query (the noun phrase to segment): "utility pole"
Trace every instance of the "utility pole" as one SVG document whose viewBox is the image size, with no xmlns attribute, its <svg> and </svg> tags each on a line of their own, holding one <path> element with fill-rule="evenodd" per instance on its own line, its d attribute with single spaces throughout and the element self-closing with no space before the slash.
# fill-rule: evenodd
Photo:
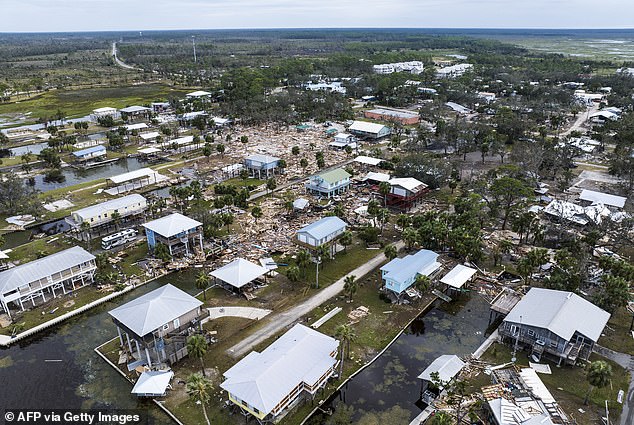
<svg viewBox="0 0 634 425">
<path fill-rule="evenodd" d="M 197 60 L 196 51 L 195 40 L 195 36 L 192 36 L 193 50 L 194 61 L 196 64 Z"/>
<path fill-rule="evenodd" d="M 318 290 L 319 286 L 319 266 L 321 263 L 321 256 L 317 256 L 316 263 L 316 287 Z"/>
</svg>

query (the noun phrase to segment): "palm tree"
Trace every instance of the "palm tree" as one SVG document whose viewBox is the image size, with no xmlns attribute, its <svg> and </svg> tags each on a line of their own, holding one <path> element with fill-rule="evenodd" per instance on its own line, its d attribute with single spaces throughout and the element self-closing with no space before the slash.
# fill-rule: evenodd
<svg viewBox="0 0 634 425">
<path fill-rule="evenodd" d="M 308 250 L 302 250 L 297 254 L 296 259 L 298 265 L 303 271 L 305 277 L 306 269 L 310 262 L 311 256 Z"/>
<path fill-rule="evenodd" d="M 209 401 L 213 387 L 210 381 L 202 375 L 198 373 L 190 374 L 187 380 L 186 389 L 187 393 L 192 400 L 201 404 L 207 425 L 211 425 L 206 410 L 205 406 Z"/>
<path fill-rule="evenodd" d="M 111 218 L 115 227 L 116 230 L 118 231 L 120 223 L 121 223 L 122 219 L 121 214 L 116 211 L 112 213 Z"/>
<path fill-rule="evenodd" d="M 405 214 L 399 214 L 396 221 L 397 225 L 403 229 L 407 228 L 411 223 L 411 218 L 409 215 Z"/>
<path fill-rule="evenodd" d="M 275 189 L 277 186 L 277 184 L 274 178 L 271 178 L 266 181 L 266 187 L 269 194 L 270 194 L 271 191 L 275 190 Z"/>
<path fill-rule="evenodd" d="M 389 194 L 391 190 L 391 184 L 385 181 L 384 182 L 380 182 L 379 187 L 379 193 L 383 196 L 384 206 L 387 206 L 387 195 Z"/>
<path fill-rule="evenodd" d="M 422 292 L 426 292 L 430 287 L 432 282 L 431 280 L 428 276 L 424 275 L 418 275 L 415 281 L 415 285 L 418 290 Z"/>
<path fill-rule="evenodd" d="M 199 289 L 203 291 L 204 300 L 206 301 L 206 290 L 209 286 L 210 280 L 211 280 L 209 275 L 203 270 L 202 269 L 198 275 L 197 275 L 195 283 L 197 289 Z"/>
<path fill-rule="evenodd" d="M 408 250 L 411 250 L 414 245 L 418 240 L 418 234 L 414 228 L 410 227 L 408 227 L 403 230 L 402 234 L 402 238 L 405 242 L 407 245 Z"/>
<path fill-rule="evenodd" d="M 353 296 L 355 292 L 356 294 L 357 288 L 356 275 L 350 275 L 344 278 L 344 291 L 349 297 L 349 302 L 352 302 Z"/>
<path fill-rule="evenodd" d="M 353 235 L 351 231 L 344 231 L 339 239 L 339 243 L 344 246 L 344 249 L 347 253 L 347 246 L 351 244 L 353 239 Z"/>
<path fill-rule="evenodd" d="M 89 222 L 83 221 L 80 226 L 80 230 L 84 233 L 85 239 L 85 240 L 89 242 L 89 246 L 90 244 L 90 239 L 91 241 L 90 235 L 90 231 L 91 227 Z"/>
<path fill-rule="evenodd" d="M 384 250 L 384 253 L 387 259 L 391 261 L 392 260 L 397 257 L 397 250 L 395 246 L 393 245 L 387 245 Z"/>
<path fill-rule="evenodd" d="M 188 354 L 196 358 L 200 359 L 201 365 L 202 375 L 205 376 L 204 357 L 206 353 L 207 349 L 207 343 L 203 335 L 191 335 L 187 340 L 187 348 Z"/>
<path fill-rule="evenodd" d="M 258 218 L 261 218 L 263 214 L 262 209 L 258 206 L 254 206 L 252 209 L 251 214 L 254 218 L 255 220 L 256 225 L 257 223 Z"/>
<path fill-rule="evenodd" d="M 287 270 L 286 275 L 288 279 L 292 282 L 296 282 L 299 280 L 300 274 L 300 270 L 298 266 L 294 265 L 295 266 L 290 266 Z"/>
<path fill-rule="evenodd" d="M 386 208 L 380 208 L 377 214 L 377 219 L 379 220 L 380 224 L 380 233 L 382 234 L 384 227 L 384 226 L 389 220 L 390 214 L 388 209 Z"/>
<path fill-rule="evenodd" d="M 342 324 L 337 327 L 335 335 L 340 339 L 340 367 L 339 376 L 342 376 L 343 371 L 344 353 L 348 359 L 350 355 L 350 342 L 356 340 L 356 335 L 353 329 L 350 324 Z"/>
<path fill-rule="evenodd" d="M 584 401 L 584 405 L 588 405 L 588 400 L 591 393 L 594 388 L 602 388 L 609 384 L 612 376 L 612 369 L 610 364 L 605 361 L 599 360 L 600 361 L 595 361 L 590 364 L 587 370 L 587 379 L 590 385 L 589 389 L 587 393 Z"/>
</svg>

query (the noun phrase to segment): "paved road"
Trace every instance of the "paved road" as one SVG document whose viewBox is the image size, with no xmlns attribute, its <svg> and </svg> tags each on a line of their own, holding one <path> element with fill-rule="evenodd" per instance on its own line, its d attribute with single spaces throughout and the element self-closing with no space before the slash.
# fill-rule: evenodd
<svg viewBox="0 0 634 425">
<path fill-rule="evenodd" d="M 620 419 L 620 425 L 630 425 L 634 424 L 634 356 L 614 351 L 598 345 L 595 345 L 594 350 L 597 353 L 615 362 L 630 371 L 630 385 L 626 394 Z"/>
<path fill-rule="evenodd" d="M 126 64 L 117 57 L 117 55 L 116 42 L 112 42 L 112 56 L 114 59 L 116 64 L 122 67 L 128 69 L 135 70 L 138 69 L 130 65 Z"/>
<path fill-rule="evenodd" d="M 278 333 L 295 322 L 300 318 L 330 299 L 336 296 L 343 291 L 344 281 L 347 276 L 353 275 L 359 278 L 367 274 L 380 265 L 386 258 L 382 252 L 371 260 L 352 271 L 331 285 L 325 288 L 300 304 L 290 309 L 280 313 L 272 314 L 267 317 L 267 323 L 260 329 L 229 349 L 226 353 L 235 358 L 242 356 L 259 344 Z M 404 242 L 400 241 L 394 244 L 400 250 L 405 246 Z"/>
<path fill-rule="evenodd" d="M 239 317 L 251 319 L 255 320 L 259 320 L 271 313 L 271 310 L 251 307 L 228 306 L 226 307 L 221 307 L 207 308 L 210 314 L 207 320 L 213 320 L 222 317 Z"/>
<path fill-rule="evenodd" d="M 570 128 L 565 131 L 561 133 L 561 137 L 569 135 L 572 131 L 579 131 L 582 125 L 583 125 L 590 115 L 599 110 L 599 104 L 592 104 L 594 105 L 587 110 L 579 113 L 575 121 Z"/>
</svg>

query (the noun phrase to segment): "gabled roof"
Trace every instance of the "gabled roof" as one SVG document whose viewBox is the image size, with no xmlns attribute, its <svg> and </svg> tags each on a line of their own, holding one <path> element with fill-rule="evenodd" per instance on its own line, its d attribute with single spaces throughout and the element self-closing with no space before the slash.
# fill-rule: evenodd
<svg viewBox="0 0 634 425">
<path fill-rule="evenodd" d="M 211 272 L 211 276 L 219 279 L 237 288 L 240 288 L 268 272 L 268 269 L 241 258 L 237 258 L 231 262 Z"/>
<path fill-rule="evenodd" d="M 358 156 L 353 160 L 356 162 L 363 163 L 361 164 L 371 165 L 375 166 L 381 163 L 382 161 L 381 159 L 360 155 L 362 156 Z"/>
<path fill-rule="evenodd" d="M 442 355 L 436 359 L 417 377 L 427 381 L 432 381 L 431 373 L 438 373 L 439 377 L 442 382 L 447 382 L 454 378 L 466 364 L 456 355 Z"/>
<path fill-rule="evenodd" d="M 146 204 L 146 200 L 141 194 L 131 194 L 123 197 L 110 200 L 94 205 L 78 210 L 72 213 L 86 219 L 111 211 L 120 209 L 139 203 Z"/>
<path fill-rule="evenodd" d="M 136 123 L 134 124 L 129 124 L 124 126 L 128 131 L 144 129 L 150 127 L 145 123 Z"/>
<path fill-rule="evenodd" d="M 333 184 L 351 177 L 351 175 L 342 168 L 339 168 L 319 174 L 318 177 L 330 184 Z"/>
<path fill-rule="evenodd" d="M 488 401 L 489 406 L 492 412 L 497 425 L 520 425 L 531 419 L 531 416 L 521 407 L 501 397 L 499 398 Z"/>
<path fill-rule="evenodd" d="M 385 173 L 377 172 L 367 172 L 369 173 L 365 176 L 365 180 L 369 180 L 383 182 L 388 182 L 390 179 L 390 175 Z"/>
<path fill-rule="evenodd" d="M 122 183 L 140 178 L 146 177 L 148 178 L 152 177 L 156 178 L 161 175 L 156 171 L 152 169 L 148 168 L 143 168 L 132 171 L 111 177 L 110 176 L 109 180 L 116 184 Z"/>
<path fill-rule="evenodd" d="M 306 233 L 318 240 L 322 239 L 329 235 L 338 231 L 346 228 L 347 224 L 342 220 L 338 217 L 334 216 L 325 217 L 298 230 L 297 233 Z"/>
<path fill-rule="evenodd" d="M 595 203 L 599 203 L 620 208 L 623 208 L 628 198 L 615 195 L 589 190 L 583 189 L 578 199 Z"/>
<path fill-rule="evenodd" d="M 187 97 L 197 97 L 210 96 L 211 94 L 211 93 L 206 91 L 200 90 L 192 92 L 186 94 Z"/>
<path fill-rule="evenodd" d="M 25 264 L 19 265 L 4 271 L 0 272 L 0 295 L 11 291 L 23 285 L 39 280 L 81 264 L 95 259 L 95 256 L 78 246 L 70 248 Z"/>
<path fill-rule="evenodd" d="M 460 264 L 458 264 L 439 281 L 455 288 L 460 288 L 476 273 L 476 269 L 471 268 Z"/>
<path fill-rule="evenodd" d="M 392 279 L 398 282 L 402 282 L 418 274 L 428 276 L 440 268 L 441 264 L 437 260 L 438 254 L 432 251 L 423 249 L 412 255 L 408 255 L 403 258 L 395 258 L 383 266 L 380 270 L 387 273 L 383 277 Z"/>
<path fill-rule="evenodd" d="M 352 125 L 348 129 L 348 131 L 355 131 L 359 132 L 377 134 L 381 132 L 386 126 L 381 124 L 363 121 L 354 121 Z"/>
<path fill-rule="evenodd" d="M 336 359 L 329 355 L 336 350 L 340 342 L 328 336 L 300 324 L 296 325 L 274 342 L 261 353 L 253 351 L 231 368 L 224 373 L 225 381 L 219 386 L 228 392 L 264 413 L 268 414 L 300 383 L 315 384 L 319 378 L 336 364 Z"/>
<path fill-rule="evenodd" d="M 594 341 L 598 340 L 610 317 L 610 314 L 574 293 L 540 288 L 531 288 L 528 292 L 515 306 L 504 320 L 506 321 L 549 330 L 568 342 L 576 331 Z"/>
<path fill-rule="evenodd" d="M 183 215 L 179 213 L 174 213 L 143 224 L 144 227 L 164 237 L 168 238 L 189 230 L 197 228 L 198 226 L 202 226 L 202 223 Z"/>
<path fill-rule="evenodd" d="M 121 109 L 118 111 L 125 113 L 131 113 L 140 112 L 151 111 L 151 108 L 149 108 L 141 106 L 130 106 Z"/>
<path fill-rule="evenodd" d="M 74 151 L 73 154 L 76 157 L 80 157 L 91 154 L 99 152 L 103 152 L 104 153 L 106 152 L 106 148 L 102 145 L 97 145 L 99 146 L 96 146 L 81 150 L 77 151 Z"/>
<path fill-rule="evenodd" d="M 390 186 L 399 186 L 404 188 L 410 191 L 414 191 L 421 190 L 427 188 L 426 184 L 414 178 L 410 177 L 404 178 L 394 178 L 389 180 Z"/>
<path fill-rule="evenodd" d="M 156 330 L 166 324 L 201 306 L 203 303 L 197 299 L 170 284 L 167 284 L 110 311 L 109 314 L 119 322 L 135 333 L 140 337 L 142 337 Z"/>
</svg>

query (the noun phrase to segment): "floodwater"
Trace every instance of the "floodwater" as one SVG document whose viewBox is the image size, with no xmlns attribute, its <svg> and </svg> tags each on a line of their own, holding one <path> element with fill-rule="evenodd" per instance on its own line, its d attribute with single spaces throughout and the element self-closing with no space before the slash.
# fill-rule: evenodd
<svg viewBox="0 0 634 425">
<path fill-rule="evenodd" d="M 40 143 L 36 143 L 17 147 L 9 149 L 12 157 L 20 156 L 24 154 L 29 153 L 36 155 L 40 153 L 44 149 L 48 147 L 48 142 L 42 142 Z"/>
<path fill-rule="evenodd" d="M 439 356 L 445 354 L 453 354 L 464 356 L 475 351 L 487 339 L 488 313 L 489 304 L 475 293 L 469 298 L 464 295 L 458 300 L 448 304 L 444 303 L 420 315 L 400 337 L 372 364 L 352 379 L 324 405 L 324 409 L 335 408 L 342 403 L 354 407 L 354 420 L 358 420 L 364 413 L 385 411 L 398 406 L 410 412 L 410 422 L 420 413 L 423 407 L 419 402 L 421 383 L 417 376 Z M 315 415 L 315 423 L 319 423 L 320 415 Z"/>
<path fill-rule="evenodd" d="M 167 283 L 171 283 L 191 294 L 197 293 L 194 283 L 194 271 L 188 271 L 163 277 L 114 300 L 103 304 L 70 320 L 7 348 L 0 348 L 0 409 L 38 408 L 43 409 L 93 409 L 102 408 L 131 409 L 147 409 L 151 415 L 149 423 L 172 424 L 171 420 L 152 403 L 138 400 L 130 394 L 132 387 L 125 379 L 92 350 L 117 335 L 116 328 L 107 312 L 120 305 L 142 295 Z"/>
<path fill-rule="evenodd" d="M 63 168 L 62 172 L 66 179 L 61 182 L 48 182 L 44 181 L 45 174 L 35 175 L 35 188 L 43 192 L 49 191 L 55 189 L 66 187 L 94 180 L 106 178 L 143 168 L 147 165 L 140 161 L 135 157 L 126 157 L 117 161 L 97 167 L 85 170 L 80 170 L 69 167 Z"/>
<path fill-rule="evenodd" d="M 3 235 L 5 242 L 2 246 L 3 249 L 15 248 L 31 241 L 33 236 L 37 234 L 44 233 L 48 235 L 52 235 L 67 231 L 70 229 L 70 225 L 63 219 L 61 219 L 56 221 L 19 231 L 10 232 Z"/>
</svg>

